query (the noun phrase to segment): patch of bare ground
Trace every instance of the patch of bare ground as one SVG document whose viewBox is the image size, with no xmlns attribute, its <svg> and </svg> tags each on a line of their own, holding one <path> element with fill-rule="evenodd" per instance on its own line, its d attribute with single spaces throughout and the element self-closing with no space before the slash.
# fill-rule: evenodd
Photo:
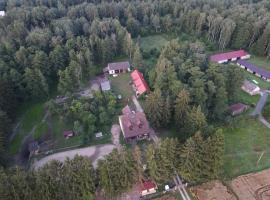
<svg viewBox="0 0 270 200">
<path fill-rule="evenodd" d="M 191 192 L 196 196 L 198 200 L 237 200 L 237 199 L 231 191 L 229 191 L 227 187 L 222 184 L 222 182 L 221 182 L 217 180 L 206 183 L 202 184 L 202 185 L 191 188 Z"/>
<path fill-rule="evenodd" d="M 245 175 L 240 176 L 231 181 L 230 185 L 233 190 L 237 195 L 239 198 L 239 200 L 270 200 L 270 169 L 255 173 L 253 173 Z"/>
</svg>

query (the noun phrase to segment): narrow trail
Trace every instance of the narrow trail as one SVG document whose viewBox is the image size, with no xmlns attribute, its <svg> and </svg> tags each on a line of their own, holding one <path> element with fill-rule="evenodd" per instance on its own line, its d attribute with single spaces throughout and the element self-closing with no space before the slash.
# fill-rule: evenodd
<svg viewBox="0 0 270 200">
<path fill-rule="evenodd" d="M 20 120 L 13 129 L 12 132 L 12 133 L 9 138 L 9 142 L 11 142 L 17 134 L 20 126 L 22 122 L 23 118 L 21 119 Z"/>
</svg>

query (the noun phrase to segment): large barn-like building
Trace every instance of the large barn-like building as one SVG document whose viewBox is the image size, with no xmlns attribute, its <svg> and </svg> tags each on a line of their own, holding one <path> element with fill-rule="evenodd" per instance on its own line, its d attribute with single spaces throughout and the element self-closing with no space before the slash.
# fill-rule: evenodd
<svg viewBox="0 0 270 200">
<path fill-rule="evenodd" d="M 241 59 L 249 59 L 250 57 L 250 56 L 246 51 L 242 50 L 237 50 L 239 51 L 235 51 L 223 53 L 217 54 L 210 56 L 210 61 L 212 62 L 216 62 L 221 64 L 222 63 L 226 63 L 231 61 L 235 61 Z"/>
<path fill-rule="evenodd" d="M 143 76 L 143 74 L 136 69 L 137 70 L 134 70 L 131 74 L 131 75 L 133 82 L 136 92 L 136 95 L 139 96 L 143 94 L 148 91 L 149 91 L 149 89 L 148 85 Z"/>
<path fill-rule="evenodd" d="M 249 62 L 245 60 L 239 60 L 237 61 L 237 65 L 238 65 L 242 68 L 255 75 L 267 81 L 268 82 L 270 82 L 270 71 L 265 70 L 265 69 L 260 68 Z"/>
</svg>

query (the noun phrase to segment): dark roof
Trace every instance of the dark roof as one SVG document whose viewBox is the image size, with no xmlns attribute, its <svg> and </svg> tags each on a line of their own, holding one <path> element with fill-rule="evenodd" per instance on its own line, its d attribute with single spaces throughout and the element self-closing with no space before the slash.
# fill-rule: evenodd
<svg viewBox="0 0 270 200">
<path fill-rule="evenodd" d="M 73 135 L 74 134 L 72 130 L 68 130 L 70 131 L 64 131 L 63 133 L 64 137 L 67 137 L 72 134 Z"/>
<path fill-rule="evenodd" d="M 260 68 L 249 62 L 245 60 L 238 60 L 237 63 L 249 69 L 254 72 L 255 72 L 260 75 L 264 76 L 266 78 L 270 78 L 270 72 L 264 69 Z"/>
<path fill-rule="evenodd" d="M 125 138 L 129 138 L 138 136 L 146 134 L 149 134 L 150 130 L 150 127 L 148 122 L 144 113 L 140 112 L 133 113 L 131 112 L 132 113 L 122 115 L 119 117 L 120 123 L 122 127 L 123 131 L 123 134 Z"/>
<path fill-rule="evenodd" d="M 214 62 L 216 62 L 230 59 L 235 58 L 236 58 L 248 55 L 248 53 L 243 50 L 237 50 L 239 51 L 235 51 L 223 53 L 217 54 L 210 56 L 210 60 Z"/>
<path fill-rule="evenodd" d="M 229 110 L 231 113 L 234 112 L 243 110 L 247 108 L 247 105 L 241 103 L 237 103 L 235 104 L 234 104 L 230 106 L 229 105 Z"/>
<path fill-rule="evenodd" d="M 34 141 L 28 144 L 28 148 L 29 152 L 31 152 L 35 151 L 39 149 L 39 146 L 37 141 Z"/>
<path fill-rule="evenodd" d="M 118 70 L 122 69 L 122 70 L 130 68 L 130 65 L 128 61 L 123 61 L 125 62 L 110 63 L 108 63 L 107 69 L 110 70 Z"/>
<path fill-rule="evenodd" d="M 149 91 L 149 89 L 148 85 L 145 80 L 142 73 L 140 72 L 136 69 L 137 70 L 134 70 L 131 74 L 132 79 L 134 84 L 136 88 L 140 95 L 141 94 L 142 94 L 148 91 Z"/>
</svg>

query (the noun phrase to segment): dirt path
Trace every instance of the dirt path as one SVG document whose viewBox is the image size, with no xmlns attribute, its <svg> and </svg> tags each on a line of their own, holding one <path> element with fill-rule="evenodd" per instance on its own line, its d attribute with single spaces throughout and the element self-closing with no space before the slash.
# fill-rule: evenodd
<svg viewBox="0 0 270 200">
<path fill-rule="evenodd" d="M 53 154 L 45 157 L 38 161 L 34 162 L 32 167 L 37 170 L 40 166 L 41 167 L 47 163 L 52 160 L 57 160 L 62 162 L 67 158 L 71 158 L 75 157 L 75 155 L 87 156 L 88 157 L 92 160 L 94 168 L 95 167 L 97 167 L 97 161 L 105 156 L 111 152 L 116 146 L 111 144 L 107 144 L 105 145 L 101 145 L 88 147 L 76 149 L 58 153 Z"/>
<path fill-rule="evenodd" d="M 251 113 L 251 116 L 256 116 L 261 115 L 263 109 L 267 101 L 269 93 L 267 92 L 269 91 L 263 91 L 262 95 L 256 106 L 255 110 Z"/>
<path fill-rule="evenodd" d="M 13 129 L 12 133 L 9 138 L 9 142 L 11 142 L 17 134 L 20 126 L 22 122 L 23 119 L 20 119 L 20 120 Z"/>
<path fill-rule="evenodd" d="M 144 111 L 137 99 L 133 94 L 132 98 L 134 105 L 135 103 L 136 109 L 139 113 L 140 112 L 144 112 Z"/>
</svg>

